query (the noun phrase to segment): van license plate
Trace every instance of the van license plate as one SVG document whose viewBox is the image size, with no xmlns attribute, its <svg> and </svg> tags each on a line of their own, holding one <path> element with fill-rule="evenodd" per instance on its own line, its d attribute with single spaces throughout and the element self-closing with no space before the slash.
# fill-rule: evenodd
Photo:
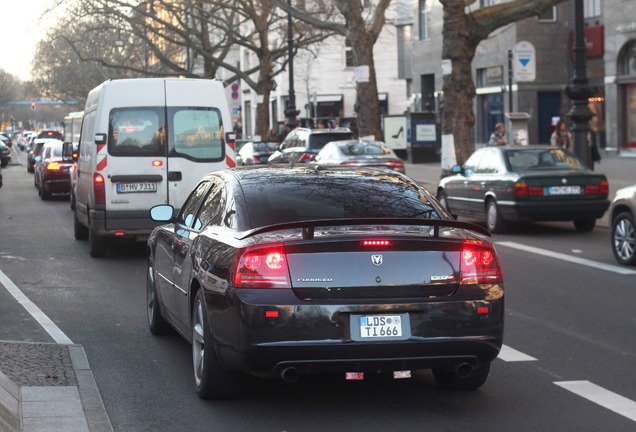
<svg viewBox="0 0 636 432">
<path fill-rule="evenodd" d="M 359 316 L 360 330 L 360 337 L 363 338 L 378 339 L 385 338 L 402 337 L 402 332 L 401 317 L 398 315 L 372 315 L 368 316 Z"/>
<path fill-rule="evenodd" d="M 145 182 L 143 183 L 119 183 L 116 185 L 117 193 L 124 193 L 145 192 L 157 192 L 157 182 Z"/>
</svg>

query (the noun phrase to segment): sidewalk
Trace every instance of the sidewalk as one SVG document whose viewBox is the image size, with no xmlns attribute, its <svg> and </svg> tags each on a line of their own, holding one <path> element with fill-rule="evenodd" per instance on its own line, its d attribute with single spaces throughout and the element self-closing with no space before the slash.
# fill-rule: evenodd
<svg viewBox="0 0 636 432">
<path fill-rule="evenodd" d="M 113 430 L 83 348 L 79 345 L 69 345 L 49 343 L 37 343 L 0 341 L 0 431 L 17 432 L 112 432 Z"/>
</svg>

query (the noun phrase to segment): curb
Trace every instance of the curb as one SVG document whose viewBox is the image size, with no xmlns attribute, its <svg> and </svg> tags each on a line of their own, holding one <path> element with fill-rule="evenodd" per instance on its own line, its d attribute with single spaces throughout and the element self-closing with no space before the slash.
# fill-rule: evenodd
<svg viewBox="0 0 636 432">
<path fill-rule="evenodd" d="M 103 403 L 83 347 L 79 345 L 68 345 L 44 343 L 12 342 L 0 341 L 0 350 L 7 351 L 2 353 L 0 364 L 0 431 L 5 432 L 63 432 L 114 432 Z M 11 363 L 22 363 L 25 357 L 29 358 L 30 370 L 19 378 L 6 376 L 4 372 L 11 374 L 20 369 L 19 364 L 13 369 Z M 61 372 L 61 377 L 51 375 L 51 369 L 54 373 Z M 73 373 L 66 377 L 65 368 Z M 48 386 L 44 379 L 52 382 Z M 55 355 L 61 351 L 62 356 Z M 19 351 L 19 356 L 14 355 Z"/>
</svg>

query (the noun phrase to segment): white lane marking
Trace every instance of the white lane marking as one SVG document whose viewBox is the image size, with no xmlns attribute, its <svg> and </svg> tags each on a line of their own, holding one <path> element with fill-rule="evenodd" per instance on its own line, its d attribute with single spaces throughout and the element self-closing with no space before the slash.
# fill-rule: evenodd
<svg viewBox="0 0 636 432">
<path fill-rule="evenodd" d="M 532 361 L 536 361 L 537 359 L 525 354 L 510 347 L 506 345 L 502 345 L 498 358 L 504 361 L 509 362 Z"/>
<path fill-rule="evenodd" d="M 636 402 L 614 393 L 592 383 L 588 381 L 564 381 L 553 383 L 567 390 L 593 402 L 601 406 L 626 417 L 633 421 L 636 421 Z"/>
<path fill-rule="evenodd" d="M 496 242 L 495 244 L 537 254 L 544 256 L 562 260 L 595 268 L 623 275 L 636 275 L 636 271 L 625 267 L 606 264 L 591 260 L 572 256 L 566 254 L 554 252 L 549 250 L 533 247 L 513 242 Z"/>
<path fill-rule="evenodd" d="M 73 343 L 48 316 L 43 313 L 34 303 L 30 301 L 22 291 L 0 270 L 0 282 L 7 290 L 45 330 L 57 343 L 64 344 L 73 344 Z"/>
</svg>

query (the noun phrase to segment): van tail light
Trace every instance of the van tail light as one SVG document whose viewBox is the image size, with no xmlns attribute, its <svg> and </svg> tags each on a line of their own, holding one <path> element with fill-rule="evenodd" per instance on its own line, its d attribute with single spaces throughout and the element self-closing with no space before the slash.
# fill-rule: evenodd
<svg viewBox="0 0 636 432">
<path fill-rule="evenodd" d="M 106 199 L 105 196 L 105 179 L 101 174 L 97 173 L 94 174 L 93 183 L 95 200 L 95 204 L 105 204 Z"/>
<path fill-rule="evenodd" d="M 241 288 L 291 288 L 291 282 L 287 263 L 287 259 L 284 247 L 282 243 L 274 243 L 266 246 L 250 247 L 239 250 L 234 273 L 234 286 Z"/>
<path fill-rule="evenodd" d="M 298 162 L 301 163 L 306 162 L 310 162 L 312 158 L 313 154 L 309 153 L 303 153 L 301 157 L 299 158 Z"/>
<path fill-rule="evenodd" d="M 466 243 L 461 250 L 460 267 L 460 285 L 475 284 L 501 283 L 503 280 L 500 266 L 496 252 L 492 247 L 483 244 L 473 243 Z"/>
<path fill-rule="evenodd" d="M 59 163 L 60 162 L 52 162 L 48 164 L 46 168 L 48 170 L 59 170 L 62 168 Z"/>
</svg>

